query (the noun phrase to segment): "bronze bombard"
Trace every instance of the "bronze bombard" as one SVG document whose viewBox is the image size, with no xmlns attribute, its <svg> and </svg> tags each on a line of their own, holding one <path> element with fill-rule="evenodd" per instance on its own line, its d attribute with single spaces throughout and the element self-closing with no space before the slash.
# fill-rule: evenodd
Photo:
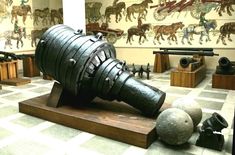
<svg viewBox="0 0 235 155">
<path fill-rule="evenodd" d="M 102 34 L 99 33 L 95 36 L 92 35 L 88 36 L 84 35 L 81 30 L 76 31 L 65 25 L 56 25 L 47 30 L 42 36 L 36 48 L 35 57 L 36 63 L 41 71 L 46 74 L 51 76 L 61 84 L 65 90 L 81 99 L 85 99 L 86 101 L 90 101 L 97 96 L 103 99 L 112 101 L 113 100 L 123 101 L 137 109 L 147 116 L 154 116 L 158 111 L 162 105 L 165 99 L 165 93 L 155 88 L 135 79 L 132 74 L 129 73 L 128 68 L 124 62 L 116 59 L 116 52 L 114 46 L 102 39 Z"/>
</svg>

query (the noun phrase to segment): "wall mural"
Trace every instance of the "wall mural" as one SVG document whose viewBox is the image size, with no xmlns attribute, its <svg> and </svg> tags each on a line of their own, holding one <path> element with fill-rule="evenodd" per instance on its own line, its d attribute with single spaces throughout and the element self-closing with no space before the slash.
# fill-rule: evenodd
<svg viewBox="0 0 235 155">
<path fill-rule="evenodd" d="M 62 0 L 52 0 L 48 1 L 36 0 L 0 0 L 0 50 L 13 52 L 17 51 L 34 50 L 39 39 L 46 30 L 53 25 L 63 23 L 63 19 Z"/>
<path fill-rule="evenodd" d="M 235 9 L 234 11 L 235 0 L 115 0 L 111 1 L 105 0 L 86 0 L 85 8 L 86 10 L 86 26 L 88 34 L 95 34 L 101 31 L 106 39 L 117 47 L 170 47 L 168 46 L 177 47 L 202 47 L 225 48 L 235 48 Z"/>
</svg>

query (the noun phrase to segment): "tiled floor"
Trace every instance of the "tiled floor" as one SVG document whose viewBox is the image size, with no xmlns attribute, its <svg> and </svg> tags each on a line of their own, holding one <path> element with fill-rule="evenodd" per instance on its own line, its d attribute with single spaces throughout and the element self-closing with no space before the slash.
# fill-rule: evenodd
<svg viewBox="0 0 235 155">
<path fill-rule="evenodd" d="M 202 121 L 211 116 L 212 112 L 218 112 L 226 119 L 230 126 L 222 131 L 226 140 L 222 151 L 216 151 L 195 146 L 195 143 L 198 136 L 197 132 L 194 133 L 189 142 L 181 146 L 170 146 L 165 144 L 158 140 L 153 143 L 148 149 L 144 149 L 134 146 L 95 135 L 74 129 L 70 128 L 18 112 L 18 102 L 27 99 L 49 93 L 53 84 L 53 81 L 44 80 L 40 77 L 32 78 L 32 82 L 29 84 L 17 87 L 4 85 L 2 90 L 0 90 L 0 155 L 76 155 L 80 154 L 111 155 L 127 155 L 131 154 L 138 155 L 189 155 L 193 154 L 202 155 L 211 155 L 232 154 L 232 148 L 233 130 L 232 126 L 234 114 L 235 96 L 235 91 L 230 90 L 216 89 L 211 88 L 211 70 L 207 75 L 206 79 L 195 88 L 188 88 L 174 87 L 170 86 L 170 75 L 168 71 L 162 74 L 151 74 L 151 80 L 144 79 L 143 81 L 156 87 L 166 92 L 167 94 L 166 102 L 170 103 L 179 98 L 186 96 L 193 98 L 199 103 L 203 111 L 203 117 Z"/>
</svg>

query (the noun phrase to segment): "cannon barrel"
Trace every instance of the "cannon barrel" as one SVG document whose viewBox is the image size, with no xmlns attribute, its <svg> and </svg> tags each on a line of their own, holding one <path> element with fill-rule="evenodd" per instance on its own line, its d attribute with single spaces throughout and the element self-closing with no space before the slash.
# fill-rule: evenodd
<svg viewBox="0 0 235 155">
<path fill-rule="evenodd" d="M 212 51 L 186 51 L 188 52 L 184 51 L 180 51 L 174 50 L 172 51 L 153 51 L 153 54 L 158 54 L 156 53 L 163 54 L 178 55 L 192 55 L 207 56 L 217 56 L 220 54 L 216 54 Z"/>
<path fill-rule="evenodd" d="M 42 36 L 37 46 L 35 54 L 35 60 L 37 65 L 42 72 L 52 77 L 56 80 L 60 82 L 64 89 L 70 93 L 77 96 L 80 100 L 91 101 L 95 96 L 112 101 L 113 100 L 123 101 L 141 111 L 145 116 L 152 116 L 156 114 L 164 102 L 165 97 L 165 93 L 159 90 L 133 78 L 133 77 L 127 70 L 125 63 L 115 58 L 115 49 L 113 45 L 108 43 L 102 39 L 102 35 L 99 33 L 95 36 L 87 36 L 83 35 L 81 30 L 76 31 L 69 27 L 64 25 L 56 25 L 47 30 Z"/>
<path fill-rule="evenodd" d="M 170 50 L 174 50 L 179 51 L 177 50 L 184 51 L 213 51 L 213 48 L 160 48 L 160 50 L 165 50 L 169 51 Z"/>
<path fill-rule="evenodd" d="M 180 66 L 183 68 L 185 68 L 189 66 L 191 62 L 192 63 L 197 61 L 192 58 L 186 57 L 182 57 L 179 62 Z"/>
</svg>

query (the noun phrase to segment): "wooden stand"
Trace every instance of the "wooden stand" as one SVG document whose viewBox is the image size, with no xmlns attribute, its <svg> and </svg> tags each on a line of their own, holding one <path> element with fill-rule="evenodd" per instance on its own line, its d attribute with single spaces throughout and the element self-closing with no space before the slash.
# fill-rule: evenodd
<svg viewBox="0 0 235 155">
<path fill-rule="evenodd" d="M 27 57 L 23 59 L 23 76 L 27 77 L 31 77 L 40 76 L 40 72 L 35 63 L 35 57 L 33 56 L 29 57 Z"/>
<path fill-rule="evenodd" d="M 207 66 L 203 65 L 202 66 L 195 70 L 191 72 L 185 71 L 181 71 L 177 69 L 172 71 L 171 74 L 171 83 L 170 81 L 171 86 L 173 86 L 188 87 L 193 88 L 197 86 L 206 76 L 206 67 Z"/>
<path fill-rule="evenodd" d="M 170 69 L 169 56 L 168 54 L 162 54 L 156 53 L 158 54 L 155 54 L 154 66 L 153 71 L 155 73 L 161 73 L 169 69 Z"/>
<path fill-rule="evenodd" d="M 152 119 L 142 116 L 139 111 L 136 110 L 125 103 L 104 101 L 104 100 L 97 98 L 92 102 L 84 104 L 80 103 L 76 100 L 70 98 L 74 98 L 74 96 L 63 96 L 63 88 L 59 84 L 55 83 L 49 96 L 47 95 L 20 102 L 19 105 L 19 111 L 34 116 L 50 121 L 81 130 L 99 135 L 123 142 L 141 147 L 146 148 L 151 145 L 156 138 L 155 123 L 155 118 Z"/>
<path fill-rule="evenodd" d="M 26 84 L 31 82 L 31 80 L 29 79 L 24 79 L 18 78 L 18 62 L 14 60 L 13 61 L 5 62 L 1 62 L 0 65 L 0 83 L 3 84 L 12 85 L 16 86 Z"/>
<path fill-rule="evenodd" d="M 217 88 L 226 89 L 235 90 L 235 75 L 227 75 L 215 74 L 215 72 L 212 76 L 212 88 Z"/>
<path fill-rule="evenodd" d="M 18 65 L 17 61 L 13 60 L 14 61 L 4 62 L 0 62 L 0 81 L 13 78 L 17 78 L 18 76 Z"/>
</svg>

